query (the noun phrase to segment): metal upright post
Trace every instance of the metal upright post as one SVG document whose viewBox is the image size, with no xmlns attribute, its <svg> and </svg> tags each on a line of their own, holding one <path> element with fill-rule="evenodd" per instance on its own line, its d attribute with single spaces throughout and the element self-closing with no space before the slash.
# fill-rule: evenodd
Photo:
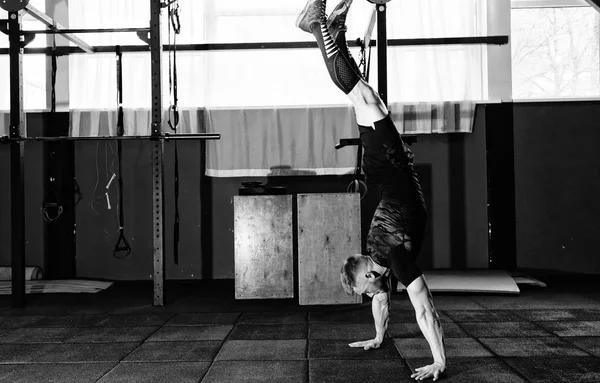
<svg viewBox="0 0 600 383">
<path fill-rule="evenodd" d="M 10 157 L 11 165 L 11 230 L 12 234 L 11 243 L 12 289 L 12 307 L 25 307 L 25 249 L 24 172 L 24 142 L 16 140 L 11 142 L 11 153 Z M 22 83 L 23 79 L 23 50 L 21 46 L 21 17 L 19 12 L 9 12 L 9 19 L 8 23 L 9 31 L 10 94 L 10 138 L 19 138 L 24 124 L 23 95 Z"/>
<path fill-rule="evenodd" d="M 388 83 L 387 72 L 387 50 L 388 46 L 387 31 L 387 8 L 385 4 L 379 4 L 377 7 L 377 39 L 376 39 L 378 63 L 378 89 L 380 96 L 386 106 L 388 101 L 387 87 Z"/>
<path fill-rule="evenodd" d="M 164 287 L 165 275 L 164 252 L 164 204 L 163 200 L 164 190 L 164 182 L 163 178 L 164 168 L 163 162 L 164 152 L 164 140 L 160 138 L 162 134 L 162 112 L 161 65 L 162 56 L 161 27 L 161 0 L 151 0 L 150 39 L 151 56 L 152 98 L 152 129 L 151 136 L 154 137 L 152 158 L 153 190 L 152 208 L 153 212 L 153 247 L 154 273 L 153 277 L 154 295 L 154 306 L 164 306 Z"/>
</svg>

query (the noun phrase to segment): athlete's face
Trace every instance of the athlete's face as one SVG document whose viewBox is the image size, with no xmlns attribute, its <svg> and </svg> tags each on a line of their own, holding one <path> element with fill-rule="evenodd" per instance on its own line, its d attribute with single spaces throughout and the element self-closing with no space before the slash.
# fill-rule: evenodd
<svg viewBox="0 0 600 383">
<path fill-rule="evenodd" d="M 373 271 L 369 271 L 365 265 L 362 265 L 357 271 L 355 278 L 355 282 L 353 288 L 354 292 L 360 295 L 365 294 L 372 295 L 384 292 L 388 292 L 389 290 L 388 278 L 385 276 L 381 276 Z"/>
</svg>

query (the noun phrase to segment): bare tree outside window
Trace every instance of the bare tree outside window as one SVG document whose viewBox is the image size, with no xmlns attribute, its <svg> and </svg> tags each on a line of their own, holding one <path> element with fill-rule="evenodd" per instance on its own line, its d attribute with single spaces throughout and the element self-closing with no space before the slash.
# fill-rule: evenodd
<svg viewBox="0 0 600 383">
<path fill-rule="evenodd" d="M 512 10 L 511 18 L 513 99 L 538 99 L 561 98 L 594 97 L 600 95 L 600 17 L 598 12 L 590 7 L 554 7 L 550 8 L 521 8 Z"/>
</svg>

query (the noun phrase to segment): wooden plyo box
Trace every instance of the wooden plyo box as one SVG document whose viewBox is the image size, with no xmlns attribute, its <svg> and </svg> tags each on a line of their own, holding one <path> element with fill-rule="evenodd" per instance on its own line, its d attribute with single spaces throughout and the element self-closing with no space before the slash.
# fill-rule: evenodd
<svg viewBox="0 0 600 383">
<path fill-rule="evenodd" d="M 361 249 L 360 197 L 358 193 L 332 193 L 328 194 L 301 194 L 297 195 L 298 217 L 298 259 L 299 303 L 302 305 L 362 303 L 362 297 L 358 295 L 348 295 L 343 289 L 340 279 L 340 270 L 343 263 L 350 255 L 359 254 Z"/>
<path fill-rule="evenodd" d="M 235 250 L 234 262 L 235 274 L 235 299 L 270 299 L 293 298 L 294 294 L 293 257 L 292 195 L 261 195 L 259 196 L 234 196 L 234 228 Z"/>
</svg>

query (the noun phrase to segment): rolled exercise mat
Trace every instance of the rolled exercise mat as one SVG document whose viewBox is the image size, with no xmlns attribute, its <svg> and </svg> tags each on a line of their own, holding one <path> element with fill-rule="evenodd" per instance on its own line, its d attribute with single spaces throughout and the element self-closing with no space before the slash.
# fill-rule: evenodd
<svg viewBox="0 0 600 383">
<path fill-rule="evenodd" d="M 37 266 L 31 267 L 25 267 L 25 280 L 39 280 L 43 278 L 43 273 L 41 268 Z M 6 281 L 8 280 L 12 280 L 12 267 L 2 266 L 4 267 L 0 267 L 0 280 Z"/>
</svg>

